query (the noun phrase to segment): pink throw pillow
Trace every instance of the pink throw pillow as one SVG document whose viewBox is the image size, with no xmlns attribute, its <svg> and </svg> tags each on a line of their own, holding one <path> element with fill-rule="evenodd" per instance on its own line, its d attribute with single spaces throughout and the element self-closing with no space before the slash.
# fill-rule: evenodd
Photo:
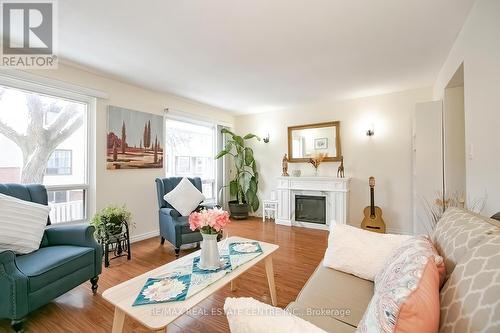
<svg viewBox="0 0 500 333">
<path fill-rule="evenodd" d="M 404 242 L 398 250 L 387 261 L 384 269 L 378 273 L 375 279 L 375 290 L 374 295 L 358 327 L 358 332 L 373 332 L 396 333 L 408 332 L 423 333 L 434 333 L 438 331 L 439 325 L 439 289 L 445 275 L 443 259 L 438 255 L 436 250 L 428 238 L 424 236 L 416 236 Z"/>
</svg>

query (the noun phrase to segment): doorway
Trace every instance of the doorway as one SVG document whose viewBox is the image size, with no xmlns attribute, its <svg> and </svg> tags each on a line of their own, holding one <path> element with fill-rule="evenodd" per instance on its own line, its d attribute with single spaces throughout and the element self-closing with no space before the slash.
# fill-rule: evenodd
<svg viewBox="0 0 500 333">
<path fill-rule="evenodd" d="M 464 89 L 464 65 L 462 63 L 448 83 L 445 89 L 443 104 L 443 151 L 444 155 L 443 172 L 443 196 L 444 200 L 453 201 L 453 205 L 464 206 L 467 200 L 466 187 L 466 152 L 465 129 L 465 112 Z"/>
</svg>

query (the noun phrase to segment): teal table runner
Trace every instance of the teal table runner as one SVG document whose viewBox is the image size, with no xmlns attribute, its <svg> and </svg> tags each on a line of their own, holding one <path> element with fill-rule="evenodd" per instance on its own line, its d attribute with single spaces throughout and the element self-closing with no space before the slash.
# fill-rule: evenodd
<svg viewBox="0 0 500 333">
<path fill-rule="evenodd" d="M 228 273 L 247 262 L 262 254 L 262 248 L 258 242 L 234 242 L 220 249 L 221 267 L 216 270 L 204 270 L 199 267 L 199 256 L 195 257 L 191 260 L 187 262 L 181 263 L 170 271 L 160 276 L 148 279 L 133 304 L 133 306 L 179 301 L 182 301 L 192 296 L 223 277 Z"/>
</svg>

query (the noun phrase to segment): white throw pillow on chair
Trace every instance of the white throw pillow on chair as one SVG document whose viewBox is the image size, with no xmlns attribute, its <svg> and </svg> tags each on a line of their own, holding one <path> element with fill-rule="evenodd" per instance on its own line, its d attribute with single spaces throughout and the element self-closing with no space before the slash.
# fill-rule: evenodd
<svg viewBox="0 0 500 333">
<path fill-rule="evenodd" d="M 26 254 L 38 250 L 45 230 L 50 209 L 48 206 L 19 199 L 8 195 L 0 194 L 0 252 L 6 250 L 10 250 L 18 254 Z"/>
<path fill-rule="evenodd" d="M 333 223 L 330 227 L 330 232 L 328 242 L 328 247 L 325 254 L 323 262 L 324 266 L 348 273 L 362 278 L 368 280 L 373 281 L 376 275 L 384 266 L 385 262 L 402 243 L 411 237 L 407 235 L 389 234 L 380 234 L 344 224 Z"/>
<path fill-rule="evenodd" d="M 187 216 L 193 212 L 205 198 L 203 194 L 190 182 L 188 178 L 184 177 L 175 188 L 171 191 L 164 195 L 164 199 L 176 210 L 183 216 Z"/>
</svg>

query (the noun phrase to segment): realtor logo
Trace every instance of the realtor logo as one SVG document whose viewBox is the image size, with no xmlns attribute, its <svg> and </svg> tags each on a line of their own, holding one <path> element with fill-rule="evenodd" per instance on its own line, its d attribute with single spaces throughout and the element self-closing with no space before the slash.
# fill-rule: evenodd
<svg viewBox="0 0 500 333">
<path fill-rule="evenodd" d="M 57 58 L 54 53 L 55 31 L 55 2 L 50 0 L 44 1 L 33 1 L 27 2 L 12 0 L 1 1 L 2 34 L 3 38 L 1 66 L 5 67 L 42 68 L 56 68 L 57 64 Z"/>
</svg>

